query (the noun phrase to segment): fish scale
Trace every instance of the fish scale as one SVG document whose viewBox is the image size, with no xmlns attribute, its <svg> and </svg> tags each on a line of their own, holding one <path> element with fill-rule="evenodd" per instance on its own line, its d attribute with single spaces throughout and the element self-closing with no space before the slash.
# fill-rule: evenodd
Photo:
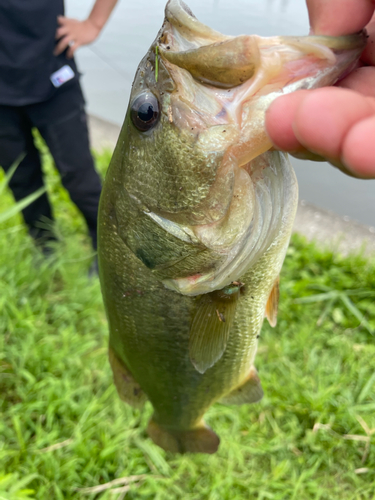
<svg viewBox="0 0 375 500">
<path fill-rule="evenodd" d="M 195 217 L 202 219 L 207 212 L 200 213 L 196 211 L 200 202 L 206 198 L 209 190 L 215 180 L 215 170 L 211 167 L 218 154 L 213 154 L 207 157 L 194 150 L 184 136 L 171 128 L 166 134 L 156 134 L 151 148 L 143 149 L 143 142 L 141 138 L 134 149 L 129 152 L 123 172 L 125 186 L 127 187 L 127 177 L 132 177 L 131 194 L 140 199 L 151 209 L 156 207 L 164 212 L 178 213 L 178 222 L 184 223 L 193 210 Z M 142 170 L 137 170 L 136 165 L 142 163 L 150 164 L 147 177 Z M 176 171 L 174 165 L 183 163 L 187 163 L 191 167 Z M 171 150 L 165 145 L 179 141 L 179 148 Z M 186 210 L 188 215 L 184 216 Z M 156 171 L 160 175 L 155 175 Z"/>
</svg>

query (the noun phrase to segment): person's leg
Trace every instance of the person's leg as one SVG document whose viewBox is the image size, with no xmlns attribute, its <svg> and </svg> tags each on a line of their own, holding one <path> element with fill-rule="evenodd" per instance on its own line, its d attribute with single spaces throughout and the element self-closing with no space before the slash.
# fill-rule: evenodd
<svg viewBox="0 0 375 500">
<path fill-rule="evenodd" d="M 41 167 L 41 163 L 39 153 L 35 146 L 31 130 L 31 124 L 25 115 L 22 108 L 0 105 L 0 165 L 6 172 L 19 157 L 23 153 L 25 156 L 18 166 L 9 183 L 9 186 L 12 191 L 16 201 L 21 200 L 36 191 L 44 185 Z M 53 219 L 49 202 L 47 195 L 43 194 L 23 210 L 23 216 L 32 237 L 42 243 L 46 240 L 54 239 L 51 229 Z"/>
<path fill-rule="evenodd" d="M 31 107 L 30 114 L 32 121 L 36 125 L 50 150 L 61 176 L 63 185 L 68 191 L 72 200 L 81 211 L 86 220 L 95 250 L 97 246 L 97 222 L 98 206 L 101 189 L 100 179 L 95 169 L 90 149 L 86 115 L 84 108 L 84 101 L 79 84 L 76 83 L 66 87 L 62 86 L 58 93 L 50 100 Z"/>
</svg>

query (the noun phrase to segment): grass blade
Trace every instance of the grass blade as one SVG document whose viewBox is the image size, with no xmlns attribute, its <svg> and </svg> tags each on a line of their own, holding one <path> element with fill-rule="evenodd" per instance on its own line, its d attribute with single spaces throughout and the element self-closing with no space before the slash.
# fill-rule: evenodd
<svg viewBox="0 0 375 500">
<path fill-rule="evenodd" d="M 324 322 L 330 311 L 334 305 L 337 299 L 338 298 L 332 298 L 327 304 L 322 313 L 318 319 L 317 324 L 317 326 L 321 326 L 323 322 Z"/>
<path fill-rule="evenodd" d="M 338 298 L 339 292 L 335 291 L 325 293 L 304 297 L 298 298 L 294 300 L 294 303 L 300 303 L 298 304 L 307 303 L 311 303 L 324 301 Z"/>
<path fill-rule="evenodd" d="M 15 161 L 9 169 L 7 173 L 6 174 L 5 178 L 0 184 L 0 197 L 8 185 L 15 171 L 26 155 L 23 152 Z"/>
<path fill-rule="evenodd" d="M 370 325 L 363 315 L 348 297 L 343 293 L 341 295 L 340 293 L 340 298 L 349 311 L 360 321 L 360 325 L 362 325 L 366 328 L 369 333 L 373 335 L 374 333 Z"/>
<path fill-rule="evenodd" d="M 1 223 L 17 214 L 29 205 L 44 193 L 45 193 L 46 189 L 44 186 L 35 192 L 31 194 L 25 198 L 16 203 L 6 211 L 0 214 L 0 223 Z"/>
<path fill-rule="evenodd" d="M 357 399 L 358 403 L 362 403 L 373 387 L 373 386 L 375 382 L 375 372 L 374 372 L 361 391 Z"/>
</svg>

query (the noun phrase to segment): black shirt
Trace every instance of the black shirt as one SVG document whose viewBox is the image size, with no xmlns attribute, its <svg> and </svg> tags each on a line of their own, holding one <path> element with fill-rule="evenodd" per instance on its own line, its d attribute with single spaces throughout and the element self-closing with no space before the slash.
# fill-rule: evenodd
<svg viewBox="0 0 375 500">
<path fill-rule="evenodd" d="M 49 99 L 57 90 L 50 80 L 51 74 L 68 64 L 73 70 L 75 75 L 74 80 L 77 80 L 77 71 L 74 60 L 66 58 L 65 53 L 54 57 L 53 53 L 56 42 L 55 35 L 57 27 L 57 16 L 64 15 L 64 5 L 63 0 L 0 0 L 0 104 L 20 106 L 39 102 Z"/>
</svg>

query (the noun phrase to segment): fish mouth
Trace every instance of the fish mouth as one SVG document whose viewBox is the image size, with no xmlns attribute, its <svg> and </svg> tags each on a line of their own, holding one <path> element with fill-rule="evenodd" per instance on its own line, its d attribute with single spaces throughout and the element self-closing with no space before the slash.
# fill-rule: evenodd
<svg viewBox="0 0 375 500">
<path fill-rule="evenodd" d="M 259 58 L 259 49 L 253 36 L 240 36 L 234 37 L 226 36 L 212 29 L 198 21 L 187 5 L 179 0 L 169 0 L 165 10 L 165 21 L 170 24 L 170 29 L 165 29 L 160 49 L 161 55 L 169 62 L 188 71 L 196 80 L 222 88 L 231 88 L 242 84 L 254 75 Z"/>
<path fill-rule="evenodd" d="M 338 37 L 320 36 L 298 37 L 283 37 L 263 38 L 254 35 L 226 36 L 206 26 L 197 19 L 186 4 L 180 0 L 169 0 L 165 9 L 165 26 L 163 34 L 160 40 L 160 51 L 163 58 L 173 64 L 190 72 L 196 80 L 222 88 L 232 88 L 240 85 L 252 78 L 262 64 L 261 52 L 279 52 L 278 56 L 284 63 L 301 57 L 301 55 L 310 56 L 336 63 L 336 56 L 343 52 L 347 54 L 346 65 L 351 58 L 355 59 L 366 44 L 366 33 L 362 32 L 354 35 Z"/>
<path fill-rule="evenodd" d="M 338 37 L 320 36 L 263 38 L 256 35 L 226 36 L 212 29 L 200 22 L 182 0 L 168 0 L 165 11 L 165 21 L 158 39 L 158 49 L 163 62 L 176 86 L 179 96 L 173 103 L 179 110 L 177 114 L 189 117 L 183 121 L 177 117 L 174 121 L 177 126 L 193 121 L 193 128 L 198 120 L 199 130 L 217 125 L 233 125 L 237 131 L 229 136 L 233 141 L 236 136 L 242 147 L 232 151 L 237 156 L 238 164 L 242 166 L 272 147 L 265 130 L 265 112 L 273 100 L 280 95 L 302 89 L 308 89 L 334 84 L 342 75 L 353 67 L 366 44 L 366 33 L 362 32 L 354 35 Z"/>
</svg>

